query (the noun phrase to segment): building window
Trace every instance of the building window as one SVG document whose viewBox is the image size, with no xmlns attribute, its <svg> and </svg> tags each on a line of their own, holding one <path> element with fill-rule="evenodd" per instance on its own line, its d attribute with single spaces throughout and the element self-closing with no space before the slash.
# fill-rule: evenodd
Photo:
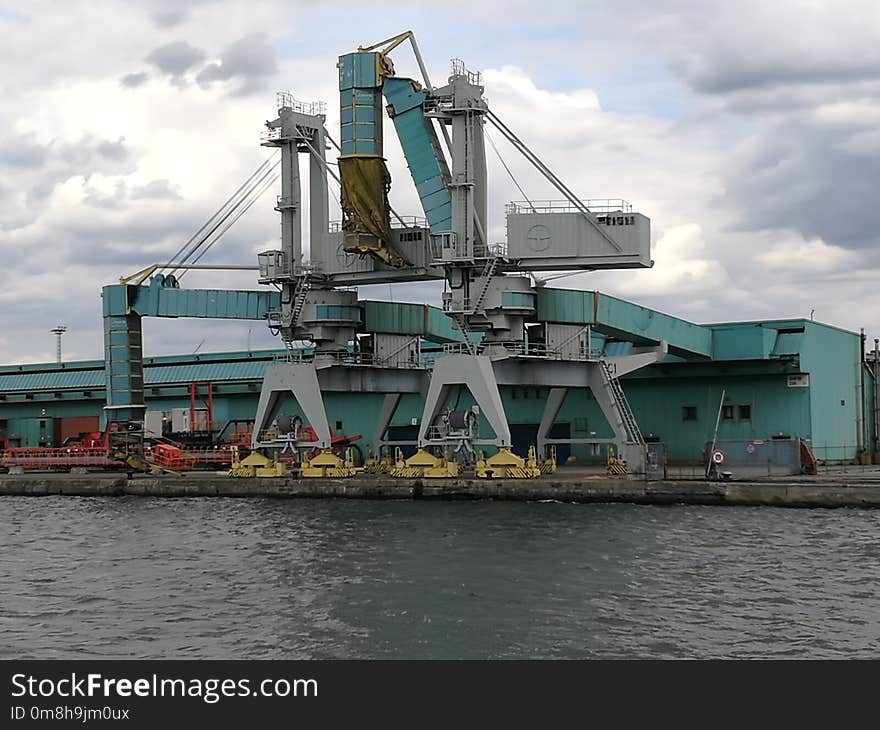
<svg viewBox="0 0 880 730">
<path fill-rule="evenodd" d="M 338 420 L 337 419 L 335 429 L 338 433 L 343 431 L 343 422 Z"/>
<path fill-rule="evenodd" d="M 682 421 L 697 421 L 697 406 L 683 406 L 682 411 Z"/>
<path fill-rule="evenodd" d="M 740 420 L 751 420 L 751 406 L 747 404 L 745 405 L 738 405 L 738 416 Z"/>
<path fill-rule="evenodd" d="M 721 416 L 723 420 L 734 420 L 734 407 L 731 405 L 723 405 L 721 411 Z"/>
</svg>

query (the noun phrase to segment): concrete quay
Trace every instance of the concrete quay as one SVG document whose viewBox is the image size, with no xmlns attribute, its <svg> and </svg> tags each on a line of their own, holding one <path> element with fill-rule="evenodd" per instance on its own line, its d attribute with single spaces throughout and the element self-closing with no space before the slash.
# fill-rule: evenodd
<svg viewBox="0 0 880 730">
<path fill-rule="evenodd" d="M 625 503 L 667 505 L 677 504 L 819 508 L 853 507 L 880 508 L 880 482 L 865 476 L 793 477 L 782 480 L 713 482 L 696 480 L 637 481 L 580 474 L 562 469 L 557 474 L 533 480 L 480 480 L 472 478 L 440 479 L 397 479 L 382 475 L 339 479 L 233 478 L 215 474 L 195 474 L 184 476 L 77 475 L 55 474 L 0 475 L 0 496 L 46 496 L 55 495 L 101 497 L 136 496 L 172 498 L 215 497 L 246 498 L 336 498 L 353 499 L 554 501 L 573 503 Z"/>
</svg>

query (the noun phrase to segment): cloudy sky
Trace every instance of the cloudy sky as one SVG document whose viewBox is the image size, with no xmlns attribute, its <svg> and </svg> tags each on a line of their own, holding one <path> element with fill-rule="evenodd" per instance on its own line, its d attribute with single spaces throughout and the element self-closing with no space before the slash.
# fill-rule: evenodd
<svg viewBox="0 0 880 730">
<path fill-rule="evenodd" d="M 261 124 L 275 113 L 274 92 L 288 89 L 299 99 L 328 101 L 328 127 L 338 128 L 335 56 L 409 28 L 415 31 L 434 81 L 445 79 L 452 56 L 481 71 L 491 107 L 582 197 L 623 197 L 652 219 L 654 269 L 575 275 L 555 285 L 606 291 L 699 322 L 806 316 L 880 337 L 880 194 L 880 5 L 875 0 L 580 2 L 489 0 L 438 3 L 194 0 L 85 0 L 0 3 L 0 363 L 52 360 L 54 353 L 53 325 L 66 324 L 65 359 L 102 357 L 100 287 L 174 253 L 268 154 L 258 143 Z M 276 346 L 260 324 L 144 320 L 147 355 Z M 202 262 L 254 264 L 256 251 L 277 247 L 279 224 L 269 192 Z M 520 197 L 490 149 L 490 239 L 504 238 L 503 202 Z M 387 149 L 393 179 L 392 202 L 401 212 L 420 213 L 400 152 L 391 143 Z M 499 138 L 498 148 L 531 198 L 558 198 Z M 253 273 L 189 273 L 183 283 L 192 287 L 256 288 Z M 415 300 L 424 289 L 380 287 L 364 294 Z M 415 70 L 401 47 L 398 72 Z"/>
</svg>

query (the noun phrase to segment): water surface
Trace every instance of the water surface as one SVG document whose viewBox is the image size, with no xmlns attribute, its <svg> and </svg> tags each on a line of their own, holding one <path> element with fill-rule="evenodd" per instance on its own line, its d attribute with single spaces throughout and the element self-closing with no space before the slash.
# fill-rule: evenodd
<svg viewBox="0 0 880 730">
<path fill-rule="evenodd" d="M 880 638 L 880 542 L 880 512 L 848 510 L 398 501 L 1 497 L 0 502 L 0 658 L 324 658 L 877 657 Z"/>
</svg>

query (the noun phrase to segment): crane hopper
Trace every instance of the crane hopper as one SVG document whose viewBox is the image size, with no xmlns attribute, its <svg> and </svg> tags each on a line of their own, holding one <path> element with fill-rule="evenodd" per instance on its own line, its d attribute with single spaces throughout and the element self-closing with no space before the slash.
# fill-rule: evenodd
<svg viewBox="0 0 880 730">
<path fill-rule="evenodd" d="M 390 178 L 383 155 L 382 110 L 381 88 L 383 73 L 391 67 L 383 64 L 383 55 L 378 53 L 351 53 L 339 57 L 340 114 L 341 128 L 341 154 L 339 160 L 343 217 L 343 250 L 352 253 L 367 254 L 395 267 L 406 265 L 406 261 L 388 246 L 391 235 L 389 196 Z"/>
<path fill-rule="evenodd" d="M 383 52 L 359 51 L 341 56 L 338 63 L 340 86 L 341 151 L 339 161 L 344 219 L 343 228 L 343 249 L 350 253 L 368 254 L 391 266 L 400 267 L 411 265 L 390 246 L 391 232 L 388 192 L 391 182 L 383 154 L 382 95 L 388 101 L 387 110 L 394 123 L 426 216 L 433 232 L 452 230 L 452 205 L 448 186 L 450 175 L 433 127 L 425 115 L 424 104 L 428 94 L 415 80 L 395 77 L 391 59 Z"/>
</svg>

